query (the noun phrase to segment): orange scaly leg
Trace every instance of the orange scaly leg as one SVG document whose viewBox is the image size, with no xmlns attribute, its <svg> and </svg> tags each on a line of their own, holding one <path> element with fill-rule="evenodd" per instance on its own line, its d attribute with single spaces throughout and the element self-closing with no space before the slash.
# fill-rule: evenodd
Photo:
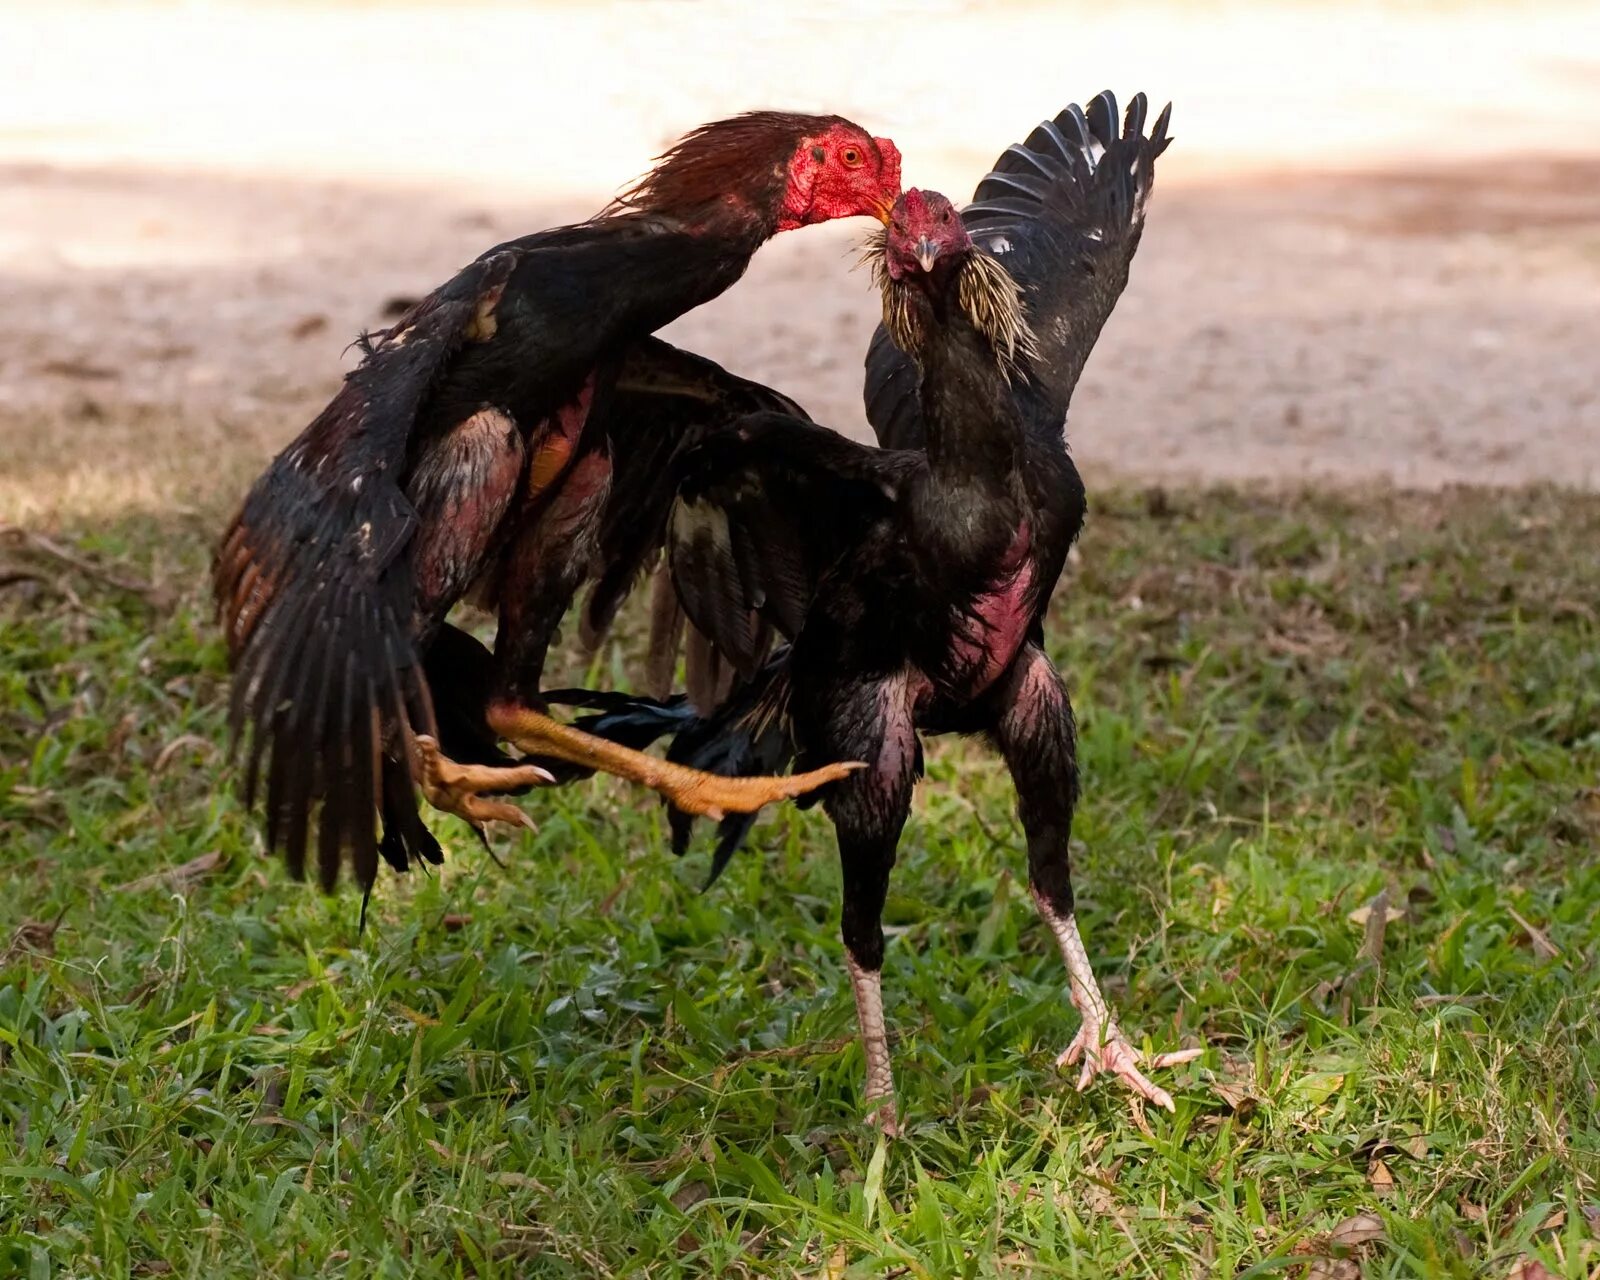
<svg viewBox="0 0 1600 1280">
<path fill-rule="evenodd" d="M 577 730 L 540 711 L 504 702 L 491 704 L 487 719 L 492 731 L 527 754 L 554 758 L 634 781 L 660 793 L 676 807 L 689 814 L 718 820 L 730 813 L 752 813 L 771 803 L 800 796 L 828 783 L 836 782 L 863 765 L 852 762 L 834 763 L 806 773 L 786 776 L 724 777 L 678 765 Z"/>
<path fill-rule="evenodd" d="M 494 820 L 535 830 L 535 824 L 524 811 L 507 801 L 485 798 L 483 794 L 552 783 L 554 779 L 548 771 L 533 765 L 491 766 L 458 764 L 442 754 L 436 740 L 426 735 L 417 735 L 413 740 L 413 775 L 429 803 L 435 808 L 462 818 L 480 832 L 487 822 Z"/>
</svg>

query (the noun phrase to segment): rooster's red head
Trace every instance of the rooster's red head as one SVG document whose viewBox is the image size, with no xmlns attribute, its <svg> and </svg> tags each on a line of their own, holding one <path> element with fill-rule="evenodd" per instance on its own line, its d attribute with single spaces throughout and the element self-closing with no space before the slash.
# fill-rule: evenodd
<svg viewBox="0 0 1600 1280">
<path fill-rule="evenodd" d="M 972 242 L 960 217 L 950 200 L 941 193 L 913 188 L 905 192 L 892 207 L 883 246 L 884 268 L 893 281 L 904 281 L 920 273 L 931 276 L 941 262 L 946 270 L 957 263 L 972 247 Z"/>
<path fill-rule="evenodd" d="M 953 300 L 975 330 L 988 340 L 1007 378 L 1038 356 L 1021 289 L 996 256 L 977 250 L 963 222 L 948 198 L 937 192 L 910 189 L 893 204 L 886 228 L 874 233 L 864 248 L 863 261 L 871 264 L 883 301 L 885 326 L 894 343 L 920 362 L 922 349 L 935 329 L 948 323 L 940 311 Z"/>
<path fill-rule="evenodd" d="M 900 153 L 892 141 L 874 136 L 843 117 L 759 111 L 704 125 L 685 136 L 661 157 L 655 168 L 618 201 L 619 206 L 673 216 L 693 217 L 731 206 L 755 214 L 773 231 L 787 230 L 844 217 L 869 215 L 887 222 L 889 210 L 900 193 Z"/>
</svg>

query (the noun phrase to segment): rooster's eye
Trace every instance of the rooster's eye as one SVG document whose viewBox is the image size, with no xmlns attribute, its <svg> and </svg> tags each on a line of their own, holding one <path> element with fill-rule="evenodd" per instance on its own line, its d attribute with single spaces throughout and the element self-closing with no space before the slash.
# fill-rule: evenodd
<svg viewBox="0 0 1600 1280">
<path fill-rule="evenodd" d="M 942 214 L 942 222 L 947 223 L 951 220 L 951 212 L 949 208 L 946 208 Z"/>
<path fill-rule="evenodd" d="M 892 231 L 898 235 L 903 235 L 905 231 L 903 224 L 897 219 L 892 221 L 891 226 Z"/>
<path fill-rule="evenodd" d="M 841 151 L 840 158 L 847 167 L 859 167 L 863 162 L 863 156 L 861 150 L 854 146 L 848 146 Z"/>
</svg>

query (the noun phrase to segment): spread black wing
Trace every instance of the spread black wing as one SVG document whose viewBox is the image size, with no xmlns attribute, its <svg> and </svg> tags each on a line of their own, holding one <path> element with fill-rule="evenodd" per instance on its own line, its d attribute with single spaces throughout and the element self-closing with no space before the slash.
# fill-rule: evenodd
<svg viewBox="0 0 1600 1280">
<path fill-rule="evenodd" d="M 668 519 L 675 495 L 675 458 L 711 434 L 752 413 L 772 412 L 810 421 L 803 408 L 781 393 L 731 373 L 714 362 L 652 337 L 632 345 L 623 362 L 603 424 L 613 461 L 612 481 L 599 532 L 596 582 L 587 599 L 582 620 L 587 637 L 596 637 L 610 625 L 620 604 L 666 544 Z"/>
<path fill-rule="evenodd" d="M 487 254 L 414 308 L 377 342 L 320 416 L 273 463 L 252 489 L 219 548 L 213 585 L 235 670 L 230 719 L 235 739 L 251 731 L 244 778 L 248 805 L 265 782 L 268 844 L 283 847 L 292 873 L 303 875 L 312 807 L 320 803 L 319 876 L 330 887 L 337 875 L 341 848 L 349 845 L 360 882 L 370 884 L 377 865 L 376 811 L 380 797 L 410 793 L 409 771 L 391 756 L 412 726 L 432 733 L 433 716 L 412 633 L 412 575 L 406 552 L 418 515 L 398 483 L 417 410 L 480 313 L 498 298 L 517 263 L 516 253 Z M 386 854 L 431 856 L 438 850 L 409 802 L 402 810 L 412 820 L 386 842 Z"/>
<path fill-rule="evenodd" d="M 747 679 L 765 657 L 764 622 L 789 639 L 797 633 L 821 579 L 834 564 L 867 541 L 874 526 L 891 518 L 901 487 L 924 462 L 920 455 L 860 445 L 822 426 L 769 412 L 743 420 L 734 430 L 711 436 L 681 457 L 668 541 L 670 568 L 683 606 L 690 619 Z"/>
<path fill-rule="evenodd" d="M 1145 134 L 1148 104 L 1144 94 L 1135 95 L 1121 119 L 1114 95 L 1105 91 L 1082 108 L 1074 104 L 1033 130 L 1024 142 L 1006 148 L 961 215 L 979 250 L 998 258 L 1023 288 L 1038 350 L 1019 395 L 1030 430 L 1060 431 L 1076 382 L 1106 320 L 1124 288 L 1142 231 L 1155 160 L 1169 145 L 1170 104 Z M 915 368 L 879 325 L 868 348 L 864 394 L 868 419 L 883 446 L 920 449 L 924 442 Z"/>
</svg>

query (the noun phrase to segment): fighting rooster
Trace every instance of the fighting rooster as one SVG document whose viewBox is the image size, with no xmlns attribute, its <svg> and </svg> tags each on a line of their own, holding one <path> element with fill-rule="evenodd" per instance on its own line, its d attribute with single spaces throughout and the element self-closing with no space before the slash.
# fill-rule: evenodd
<svg viewBox="0 0 1600 1280">
<path fill-rule="evenodd" d="M 1082 1026 L 1059 1062 L 1082 1062 L 1079 1088 L 1108 1071 L 1152 1103 L 1171 1109 L 1172 1099 L 1147 1077 L 1097 985 L 1075 919 L 1067 852 L 1078 789 L 1074 721 L 1065 685 L 1043 649 L 1043 616 L 1085 512 L 1084 487 L 1064 445 L 1063 422 L 1078 375 L 1126 281 L 1170 115 L 1164 111 L 1145 136 L 1146 98 L 1137 96 L 1122 120 L 1113 97 L 1103 93 L 1084 110 L 1073 105 L 1004 153 L 962 214 L 938 193 L 907 190 L 870 255 L 883 298 L 884 324 L 868 352 L 866 390 L 869 416 L 887 448 L 871 449 L 783 413 L 761 413 L 685 452 L 670 536 L 670 565 L 685 610 L 747 680 L 709 719 L 697 719 L 681 704 L 625 703 L 596 718 L 595 731 L 643 741 L 653 728 L 677 727 L 671 757 L 741 771 L 859 759 L 869 766 L 819 793 L 836 828 L 843 880 L 842 929 L 866 1060 L 866 1095 L 877 1123 L 892 1131 L 897 1123 L 880 981 L 884 942 L 880 915 L 922 758 L 918 733 L 983 733 L 1000 751 L 1016 783 L 1033 899 L 1059 945 Z M 764 663 L 761 620 L 792 642 Z M 728 818 L 714 873 L 749 823 Z M 1163 1068 L 1196 1057 L 1196 1049 L 1157 1055 L 1145 1066 Z"/>
<path fill-rule="evenodd" d="M 414 781 L 433 804 L 475 823 L 524 818 L 512 804 L 482 797 L 549 780 L 535 764 L 510 765 L 494 744 L 501 738 L 543 759 L 616 773 L 656 788 L 690 813 L 741 812 L 812 788 L 840 771 L 793 779 L 729 779 L 697 774 L 578 733 L 544 714 L 538 691 L 547 648 L 578 586 L 597 567 L 616 598 L 635 567 L 626 506 L 606 501 L 659 480 L 659 448 L 646 447 L 651 426 L 678 436 L 759 408 L 799 412 L 790 401 L 648 335 L 736 283 L 759 246 L 778 232 L 857 214 L 884 217 L 900 189 L 898 150 L 841 117 L 755 112 L 701 127 L 680 140 L 636 186 L 592 220 L 516 239 L 490 250 L 376 336 L 331 403 L 273 463 L 250 492 L 219 547 L 213 583 L 233 669 L 233 733 L 251 737 L 244 773 L 248 804 L 264 784 L 268 844 L 282 848 L 293 875 L 303 875 L 312 818 L 320 812 L 316 855 L 321 883 L 333 886 L 346 849 L 362 887 L 371 889 L 380 855 L 397 868 L 441 856 L 416 807 Z M 448 609 L 470 591 L 499 612 L 494 656 L 444 622 Z M 449 745 L 468 744 L 461 764 L 439 751 L 441 722 Z"/>
</svg>

